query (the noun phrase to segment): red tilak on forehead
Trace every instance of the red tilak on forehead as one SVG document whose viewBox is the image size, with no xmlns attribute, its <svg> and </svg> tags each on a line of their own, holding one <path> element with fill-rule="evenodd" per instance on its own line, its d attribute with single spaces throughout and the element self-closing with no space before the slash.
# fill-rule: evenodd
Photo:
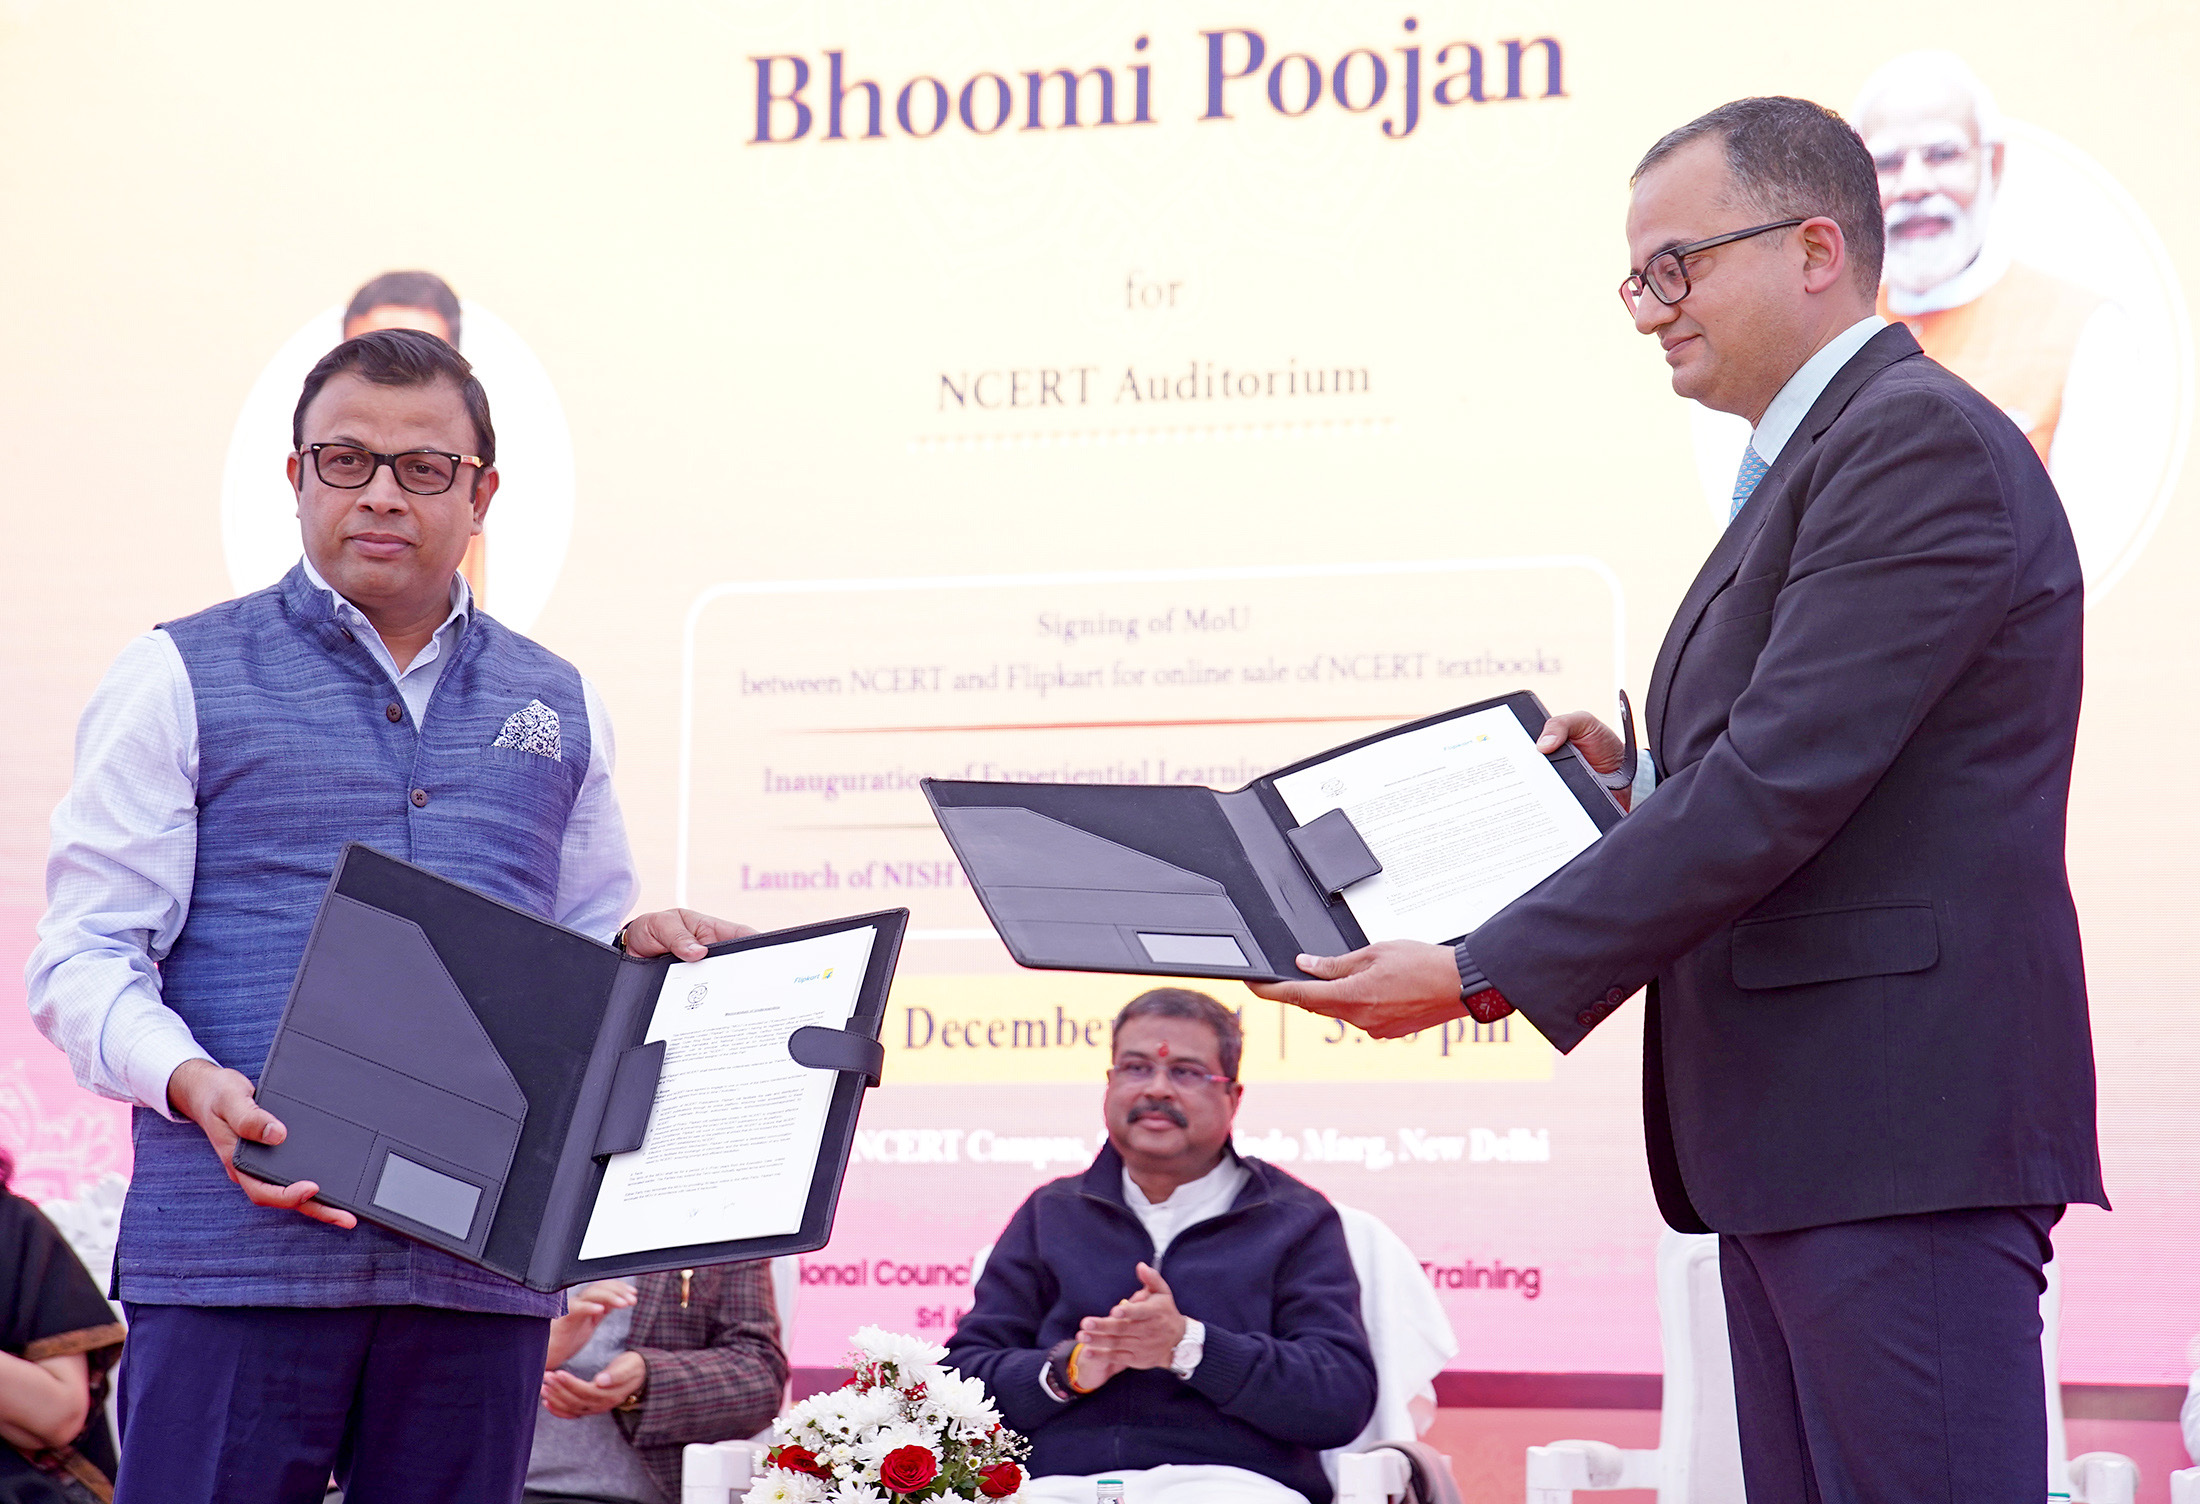
<svg viewBox="0 0 2200 1504">
<path fill-rule="evenodd" d="M 1157 1052 L 1158 1057 L 1165 1060 L 1169 1054 L 1169 1047 L 1166 1042 L 1162 1042 L 1159 1046 Z"/>
</svg>

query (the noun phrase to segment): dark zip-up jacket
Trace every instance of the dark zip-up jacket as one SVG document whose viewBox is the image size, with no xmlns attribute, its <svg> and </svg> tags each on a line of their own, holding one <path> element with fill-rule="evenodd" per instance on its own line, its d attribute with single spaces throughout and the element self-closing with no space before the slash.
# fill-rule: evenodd
<svg viewBox="0 0 2200 1504">
<path fill-rule="evenodd" d="M 1222 1464 L 1264 1474 L 1322 1504 L 1332 1497 L 1318 1453 L 1353 1441 L 1374 1410 L 1377 1381 L 1359 1311 L 1359 1287 L 1337 1212 L 1321 1194 L 1262 1160 L 1245 1159 L 1249 1178 L 1227 1211 L 1178 1233 L 1163 1260 L 1122 1194 L 1123 1162 L 1109 1145 L 1082 1176 L 1063 1177 L 1039 1189 L 1019 1208 L 994 1248 L 949 1346 L 946 1364 L 985 1382 L 1006 1424 L 1032 1439 L 1032 1475 L 1085 1474 L 1177 1464 Z M 1156 1263 L 1183 1314 L 1205 1323 L 1204 1356 L 1188 1382 L 1164 1368 L 1122 1372 L 1092 1394 L 1061 1402 L 1046 1394 L 1039 1379 L 1049 1348 L 1139 1288 L 1135 1265 Z"/>
</svg>

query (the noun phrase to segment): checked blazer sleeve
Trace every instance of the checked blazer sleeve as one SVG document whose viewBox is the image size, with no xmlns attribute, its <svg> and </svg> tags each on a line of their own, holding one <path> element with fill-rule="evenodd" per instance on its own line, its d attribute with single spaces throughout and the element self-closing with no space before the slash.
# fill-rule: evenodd
<svg viewBox="0 0 2200 1504">
<path fill-rule="evenodd" d="M 757 1261 L 693 1269 L 684 1306 L 680 1271 L 641 1275 L 629 1347 L 644 1358 L 648 1375 L 638 1410 L 617 1413 L 620 1425 L 668 1497 L 678 1498 L 681 1446 L 751 1436 L 769 1424 L 778 1411 L 789 1371 L 775 1309 L 769 1262 Z"/>
</svg>

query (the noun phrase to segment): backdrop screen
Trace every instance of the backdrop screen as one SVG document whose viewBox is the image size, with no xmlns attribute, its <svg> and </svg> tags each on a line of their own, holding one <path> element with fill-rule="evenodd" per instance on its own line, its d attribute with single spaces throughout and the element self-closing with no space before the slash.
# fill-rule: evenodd
<svg viewBox="0 0 2200 1504">
<path fill-rule="evenodd" d="M 69 782 L 74 719 L 117 650 L 148 625 L 273 581 L 298 554 L 283 465 L 299 377 L 350 323 L 437 321 L 478 364 L 494 402 L 506 480 L 468 569 L 489 611 L 578 662 L 618 727 L 618 782 L 651 908 L 678 901 L 765 927 L 906 903 L 915 922 L 833 1244 L 805 1261 L 795 1363 L 833 1365 L 862 1321 L 940 1335 L 969 1303 L 971 1261 L 1032 1187 L 1090 1161 L 1111 1017 L 1138 981 L 1019 971 L 994 938 L 917 791 L 923 776 L 1229 786 L 1391 722 L 1518 689 L 1609 714 L 1617 688 L 1643 689 L 1665 623 L 1721 526 L 1744 429 L 1679 399 L 1618 301 L 1629 172 L 1662 132 L 1737 95 L 1796 93 L 1848 112 L 1878 156 L 1891 233 L 1886 304 L 2025 427 L 2058 479 L 2088 568 L 2089 692 L 2068 853 L 2086 932 L 2112 1213 L 2077 1208 L 2064 1223 L 2067 1378 L 2132 1384 L 2182 1380 L 2200 1320 L 2200 1038 L 2190 925 L 2200 899 L 2200 815 L 2184 792 L 2200 711 L 2191 687 L 2193 331 L 2182 288 L 2200 269 L 2190 162 L 2200 17 L 2140 0 L 2068 6 L 1863 0 L 1832 26 L 1729 0 L 1694 7 L 1679 38 L 1622 3 L 1105 5 L 746 3 L 383 5 L 370 27 L 331 7 L 20 2 L 0 9 L 0 190 L 10 206 L 0 372 L 9 776 L 0 782 L 0 1131 L 34 1196 L 128 1165 L 126 1111 L 81 1092 L 27 1020 L 18 981 L 40 912 L 48 816 Z M 1381 1043 L 1216 983 L 1248 1032 L 1239 1144 L 1395 1226 L 1444 1298 L 1469 1370 L 1654 1372 L 1660 1365 L 1639 1109 L 1639 1002 L 1563 1060 L 1520 1022 Z"/>
</svg>

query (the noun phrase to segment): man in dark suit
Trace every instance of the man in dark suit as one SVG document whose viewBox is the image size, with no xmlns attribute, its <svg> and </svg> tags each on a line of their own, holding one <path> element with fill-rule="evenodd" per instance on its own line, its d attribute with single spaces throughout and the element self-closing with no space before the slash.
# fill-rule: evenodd
<svg viewBox="0 0 2200 1504">
<path fill-rule="evenodd" d="M 2069 1201 L 2104 1204 L 2094 1129 L 2094 1083 L 2079 935 L 2063 863 L 2066 807 L 2081 684 L 2082 582 L 2068 524 L 2038 457 L 2008 418 L 1872 313 L 1883 243 L 1873 163 L 1855 133 L 1828 111 L 1796 99 L 1750 99 L 1724 106 L 1661 140 L 1638 167 L 1626 230 L 1635 270 L 1621 287 L 1639 331 L 1659 337 L 1677 392 L 1754 424 L 1727 530 L 1689 590 L 1659 653 L 1647 698 L 1656 789 L 1582 856 L 1452 948 L 1394 941 L 1300 964 L 1327 980 L 1256 988 L 1391 1036 L 1460 1016 L 1521 1011 L 1563 1052 L 1647 984 L 1644 1119 L 1658 1205 L 1676 1229 L 1718 1231 L 1751 1504 L 1830 1501 L 2037 1501 L 2045 1491 L 2045 1424 L 2037 1303 L 2053 1225 Z M 1580 713 L 1553 719 L 1540 744 L 1547 753 L 1571 738 L 1600 769 L 1620 763 L 1618 737 Z"/>
</svg>

